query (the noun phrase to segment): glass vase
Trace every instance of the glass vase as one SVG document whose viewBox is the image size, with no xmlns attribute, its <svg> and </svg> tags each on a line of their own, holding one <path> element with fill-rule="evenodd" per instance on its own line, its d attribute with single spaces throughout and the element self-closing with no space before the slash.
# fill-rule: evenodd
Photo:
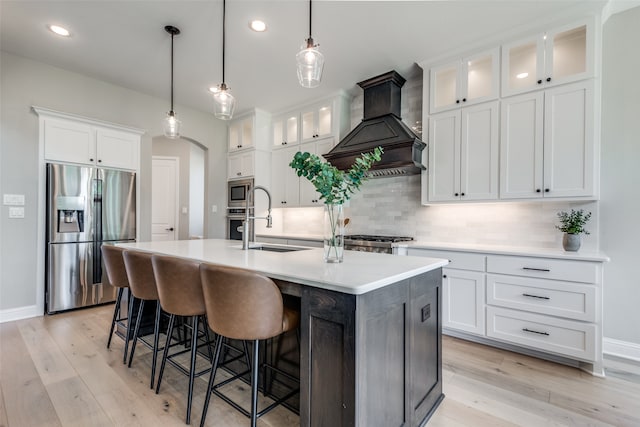
<svg viewBox="0 0 640 427">
<path fill-rule="evenodd" d="M 324 230 L 323 234 L 324 248 L 324 261 L 328 263 L 340 263 L 343 261 L 344 243 L 344 212 L 342 204 L 325 204 L 324 217 Z"/>
</svg>

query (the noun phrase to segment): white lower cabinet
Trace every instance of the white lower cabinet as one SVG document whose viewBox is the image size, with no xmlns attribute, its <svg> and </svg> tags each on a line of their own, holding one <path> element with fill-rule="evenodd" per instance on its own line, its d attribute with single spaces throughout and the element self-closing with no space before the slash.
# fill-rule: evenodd
<svg viewBox="0 0 640 427">
<path fill-rule="evenodd" d="M 602 261 L 530 256 L 409 248 L 406 254 L 447 259 L 451 262 L 443 270 L 443 332 L 499 346 L 503 343 L 510 349 L 521 348 L 525 352 L 532 350 L 533 354 L 548 353 L 551 358 L 558 357 L 576 360 L 582 368 L 596 375 L 603 375 L 602 354 Z"/>
</svg>

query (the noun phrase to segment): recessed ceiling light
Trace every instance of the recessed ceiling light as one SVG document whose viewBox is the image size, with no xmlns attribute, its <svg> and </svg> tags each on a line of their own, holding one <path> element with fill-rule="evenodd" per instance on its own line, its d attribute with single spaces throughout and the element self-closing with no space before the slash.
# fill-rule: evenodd
<svg viewBox="0 0 640 427">
<path fill-rule="evenodd" d="M 262 32 L 266 31 L 267 27 L 265 22 L 260 20 L 252 20 L 249 24 L 249 26 L 253 31 L 258 32 Z"/>
<path fill-rule="evenodd" d="M 526 72 L 522 72 L 524 73 L 520 73 L 516 75 L 516 78 L 520 79 L 524 79 L 524 78 L 528 77 L 529 74 Z"/>
<path fill-rule="evenodd" d="M 67 37 L 71 35 L 69 31 L 65 28 L 61 26 L 55 25 L 48 25 L 47 28 L 54 33 L 60 36 Z"/>
</svg>

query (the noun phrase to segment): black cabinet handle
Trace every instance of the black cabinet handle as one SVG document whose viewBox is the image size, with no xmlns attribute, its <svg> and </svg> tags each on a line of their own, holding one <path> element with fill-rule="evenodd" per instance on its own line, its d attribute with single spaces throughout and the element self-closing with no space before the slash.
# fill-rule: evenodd
<svg viewBox="0 0 640 427">
<path fill-rule="evenodd" d="M 546 300 L 550 300 L 550 297 L 541 296 L 530 294 L 524 293 L 521 295 L 526 297 L 540 299 Z"/>
<path fill-rule="evenodd" d="M 447 278 L 447 275 L 445 274 L 444 273 L 443 278 Z"/>
<path fill-rule="evenodd" d="M 238 173 L 235 175 L 240 176 L 243 174 L 241 172 L 236 172 Z"/>
<path fill-rule="evenodd" d="M 462 194 L 461 192 L 461 196 L 465 196 L 465 195 L 464 191 Z"/>
<path fill-rule="evenodd" d="M 537 83 L 538 84 L 542 84 L 542 80 L 538 80 Z"/>
<path fill-rule="evenodd" d="M 95 160 L 92 158 L 88 159 L 92 162 Z"/>
<path fill-rule="evenodd" d="M 456 100 L 456 104 L 459 104 L 460 102 L 460 100 Z"/>
<path fill-rule="evenodd" d="M 551 82 L 551 77 L 549 77 L 545 80 L 548 82 Z"/>
<path fill-rule="evenodd" d="M 459 196 L 459 193 L 454 193 L 454 196 L 457 196 L 455 197 Z"/>
<path fill-rule="evenodd" d="M 465 102 L 468 100 L 465 98 L 463 98 L 462 101 Z"/>
<path fill-rule="evenodd" d="M 236 146 L 238 147 L 236 148 L 242 148 L 242 145 L 240 144 Z"/>
<path fill-rule="evenodd" d="M 528 329 L 529 328 L 523 328 L 522 331 L 526 332 L 533 333 L 541 335 L 549 336 L 550 334 L 546 332 L 542 332 Z"/>
<path fill-rule="evenodd" d="M 537 188 L 539 189 L 536 189 L 536 192 L 539 193 L 541 192 L 541 189 Z"/>
<path fill-rule="evenodd" d="M 550 272 L 550 269 L 537 268 L 527 267 L 522 267 L 523 270 L 533 271 L 546 272 Z"/>
<path fill-rule="evenodd" d="M 98 162 L 101 163 L 102 161 L 103 160 L 99 159 Z"/>
<path fill-rule="evenodd" d="M 550 192 L 550 189 L 546 188 L 545 191 L 545 192 L 549 193 L 547 192 Z"/>
</svg>

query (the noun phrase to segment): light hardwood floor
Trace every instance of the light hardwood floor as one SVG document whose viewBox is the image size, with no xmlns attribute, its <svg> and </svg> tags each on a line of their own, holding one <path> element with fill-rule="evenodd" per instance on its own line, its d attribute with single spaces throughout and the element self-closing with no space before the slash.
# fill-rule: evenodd
<svg viewBox="0 0 640 427">
<path fill-rule="evenodd" d="M 104 306 L 69 313 L 0 324 L 0 426 L 22 427 L 33 426 L 184 426 L 187 378 L 168 366 L 160 394 L 156 396 L 148 384 L 152 354 L 143 346 L 138 346 L 132 369 L 122 364 L 122 340 L 115 337 L 110 350 L 105 345 L 113 306 Z M 443 369 L 445 399 L 428 424 L 429 427 L 540 426 L 640 426 L 640 367 L 607 362 L 607 378 L 597 378 L 573 368 L 444 336 Z M 206 425 L 229 427 L 248 425 L 248 420 L 219 399 L 213 398 Z M 286 409 L 280 407 L 260 419 L 259 427 L 286 427 L 298 425 L 298 417 Z M 199 425 L 207 375 L 197 381 L 193 406 L 192 424 Z M 247 395 L 246 386 L 231 386 L 231 391 Z"/>
</svg>

